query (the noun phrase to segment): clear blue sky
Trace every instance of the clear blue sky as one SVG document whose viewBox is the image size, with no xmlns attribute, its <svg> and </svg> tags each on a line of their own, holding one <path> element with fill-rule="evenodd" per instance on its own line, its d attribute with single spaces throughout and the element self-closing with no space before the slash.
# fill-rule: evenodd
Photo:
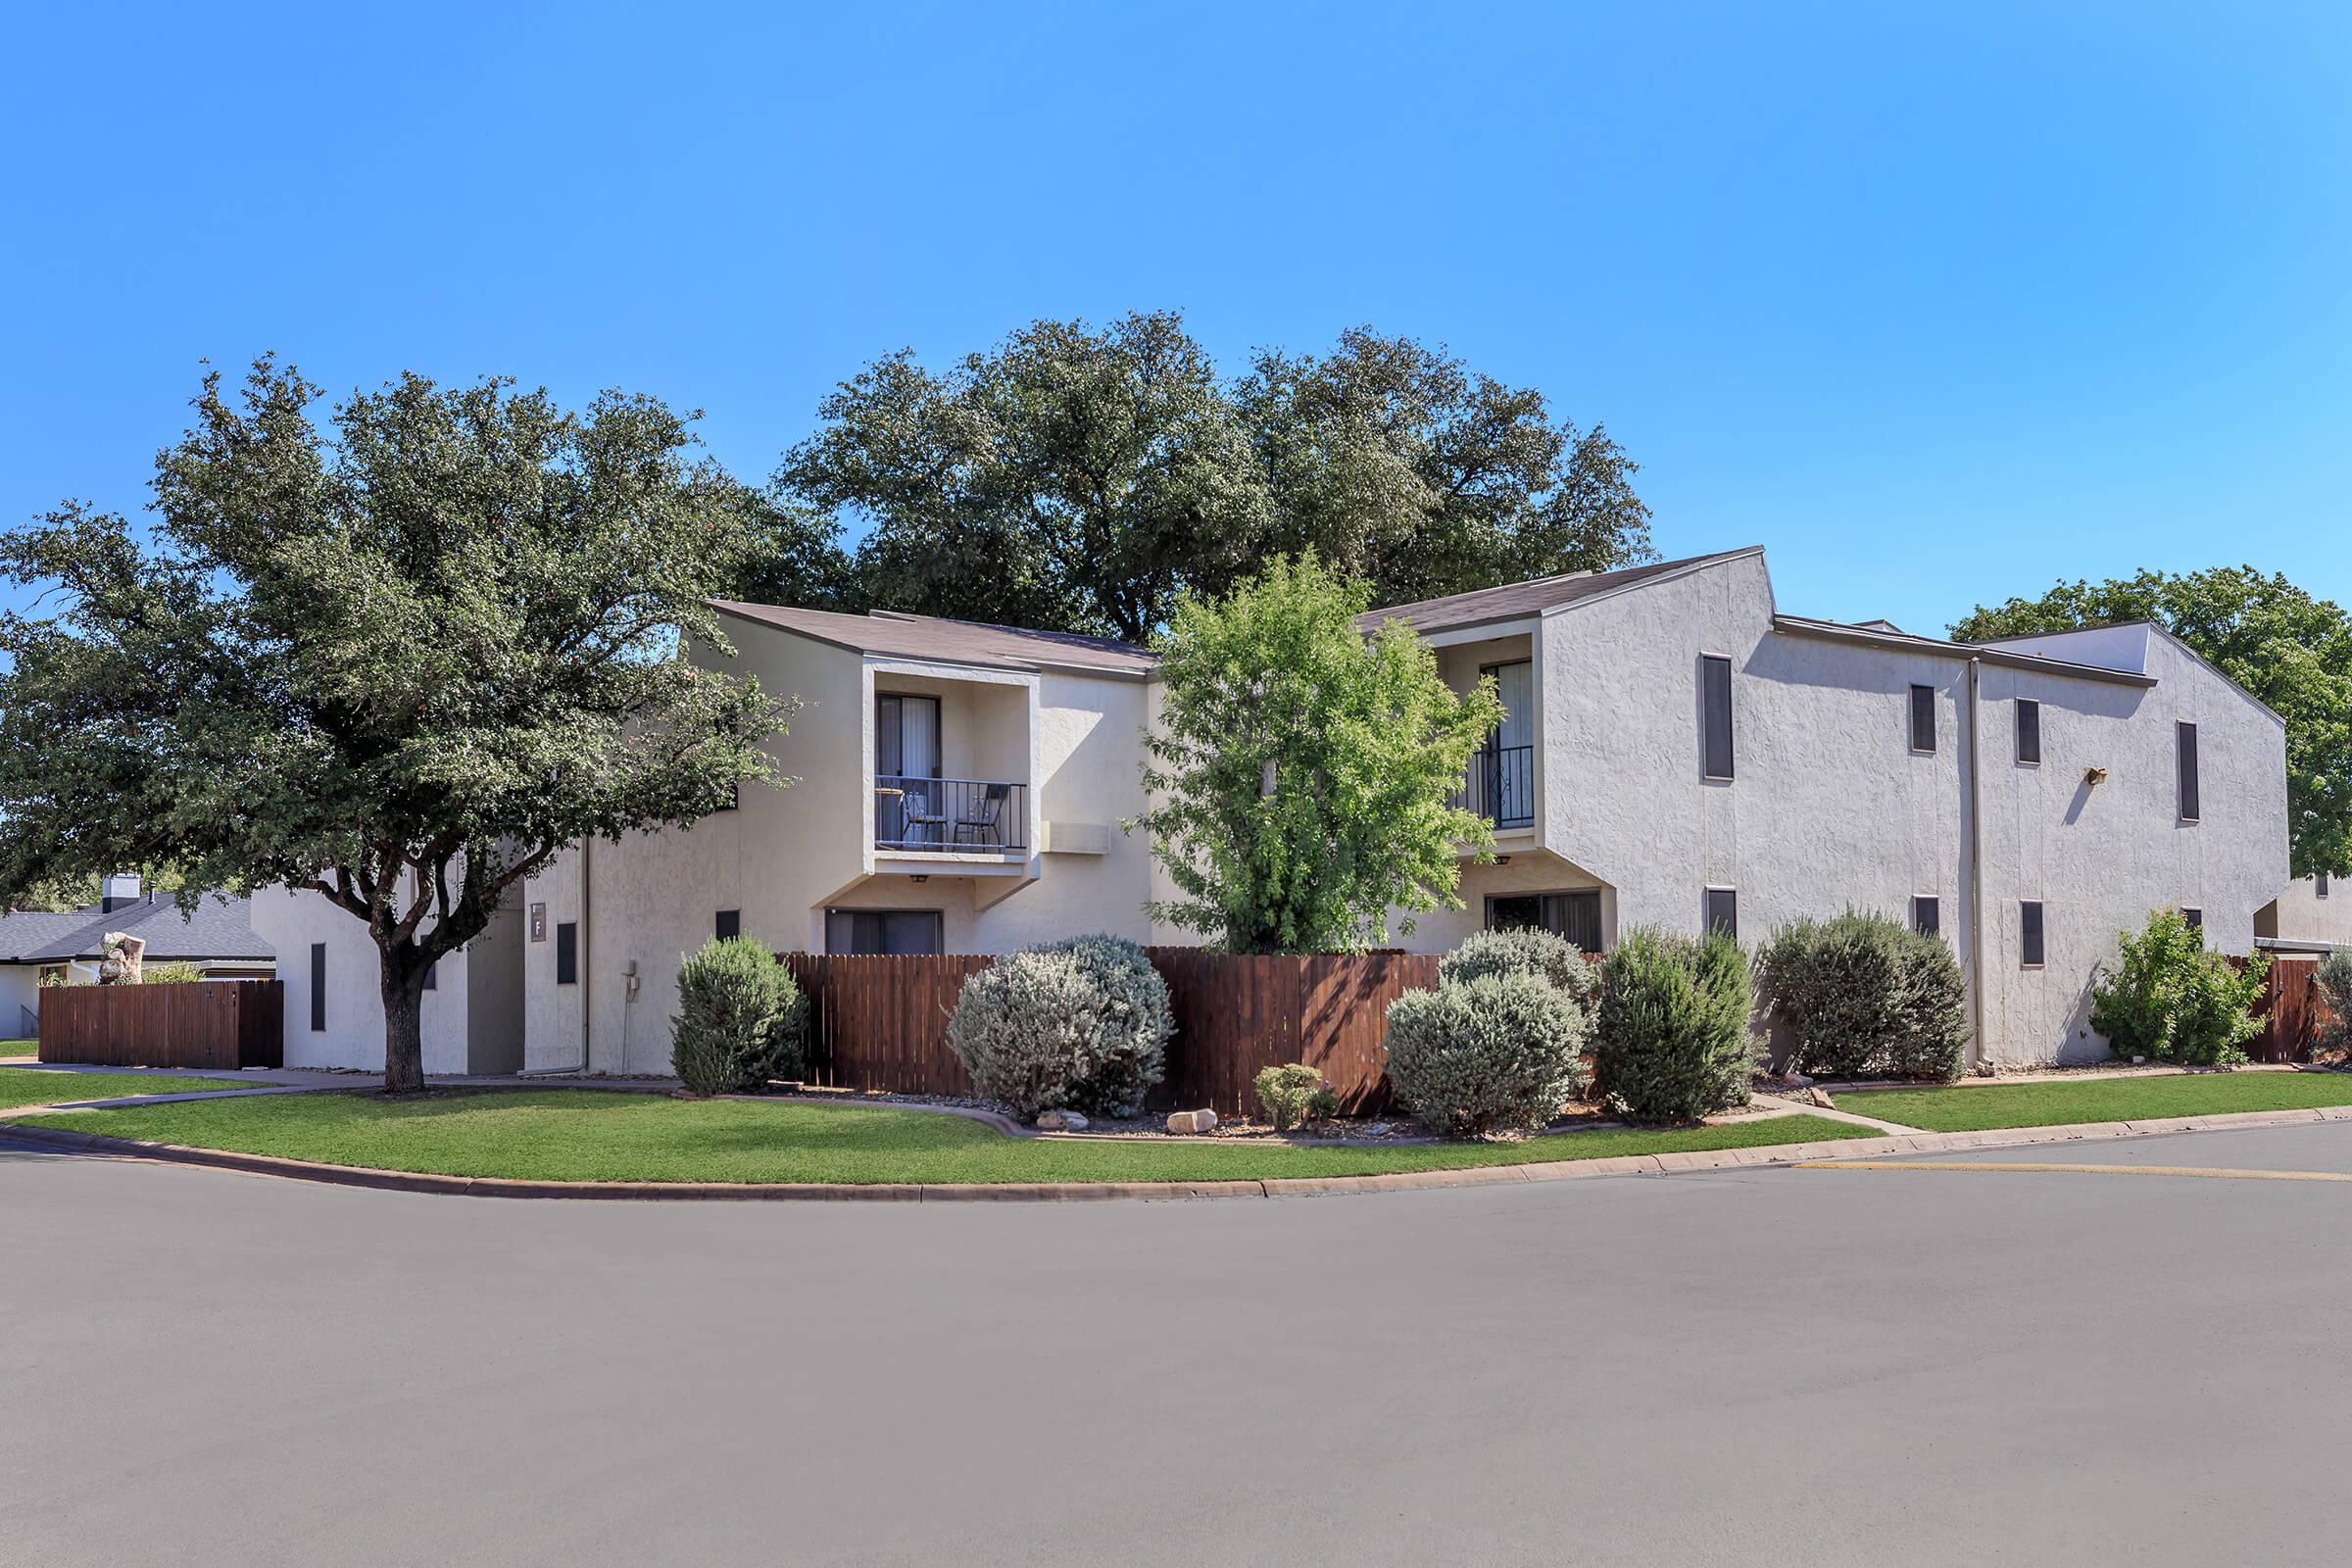
<svg viewBox="0 0 2352 1568">
<path fill-rule="evenodd" d="M 940 362 L 1033 318 L 1174 306 L 1227 362 L 1257 344 L 1319 348 L 1351 322 L 1436 339 L 1628 446 L 1667 555 L 1764 542 L 1785 610 L 1937 629 L 1972 604 L 2071 577 L 2250 561 L 2352 600 L 2352 26 L 2342 6 L 1767 6 L 896 7 L 39 8 L 15 14 L 0 88 L 7 166 L 0 368 L 0 520 L 12 526 L 67 495 L 135 509 L 155 450 L 179 431 L 205 357 L 227 368 L 273 348 L 337 392 L 412 368 L 445 379 L 504 371 L 576 400 L 611 384 L 705 409 L 708 445 L 740 474 L 766 475 L 833 382 L 902 344 Z"/>
</svg>

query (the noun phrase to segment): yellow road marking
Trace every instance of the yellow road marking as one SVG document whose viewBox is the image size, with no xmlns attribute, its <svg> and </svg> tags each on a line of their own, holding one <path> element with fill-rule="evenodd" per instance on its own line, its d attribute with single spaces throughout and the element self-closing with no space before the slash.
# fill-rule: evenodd
<svg viewBox="0 0 2352 1568">
<path fill-rule="evenodd" d="M 2041 1172 L 2343 1183 L 2352 1181 L 2352 1172 L 2213 1168 L 2187 1166 L 2036 1162 L 1928 1161 L 1842 1159 L 1794 1162 L 1791 1168 L 1818 1170 L 1896 1170 L 1992 1172 Z"/>
</svg>

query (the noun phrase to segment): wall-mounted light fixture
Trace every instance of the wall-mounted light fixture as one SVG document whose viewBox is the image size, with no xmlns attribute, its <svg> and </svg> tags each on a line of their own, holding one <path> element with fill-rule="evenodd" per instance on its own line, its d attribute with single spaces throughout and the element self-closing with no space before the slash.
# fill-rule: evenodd
<svg viewBox="0 0 2352 1568">
<path fill-rule="evenodd" d="M 2108 770 L 2104 767 L 2092 766 L 2085 769 L 2084 782 L 2086 786 L 2095 787 L 2108 779 Z"/>
</svg>

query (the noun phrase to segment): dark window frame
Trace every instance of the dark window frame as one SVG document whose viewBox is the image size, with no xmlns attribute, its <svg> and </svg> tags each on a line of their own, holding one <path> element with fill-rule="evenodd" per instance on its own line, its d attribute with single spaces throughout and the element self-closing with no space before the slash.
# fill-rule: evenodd
<svg viewBox="0 0 2352 1568">
<path fill-rule="evenodd" d="M 1914 895 L 1912 899 L 1912 928 L 1916 934 L 1940 936 L 1940 895 Z"/>
<path fill-rule="evenodd" d="M 2328 899 L 2330 895 L 2330 873 L 2322 871 L 2315 874 L 2315 896 L 2320 899 Z"/>
<path fill-rule="evenodd" d="M 326 943 L 313 943 L 310 949 L 310 1028 L 312 1032 L 324 1032 L 326 1025 L 325 1011 L 326 968 Z"/>
<path fill-rule="evenodd" d="M 1708 885 L 1702 889 L 1701 934 L 1721 928 L 1737 943 L 1739 939 L 1738 891 L 1735 887 Z M 1716 902 L 1721 899 L 1724 906 L 1720 918 Z"/>
<path fill-rule="evenodd" d="M 1910 750 L 1914 755 L 1931 756 L 1937 753 L 1937 727 L 1936 706 L 1937 687 L 1912 682 L 1909 687 L 1909 736 Z M 1924 727 L 1926 738 L 1924 746 L 1920 738 Z"/>
<path fill-rule="evenodd" d="M 1514 928 L 1525 921 L 1508 926 L 1496 924 L 1497 905 L 1533 902 L 1539 909 L 1534 928 L 1550 930 L 1584 951 L 1598 956 L 1605 948 L 1599 889 L 1557 889 L 1488 895 L 1484 902 L 1484 927 L 1490 930 Z M 1589 947 L 1579 938 L 1589 930 L 1592 940 Z"/>
<path fill-rule="evenodd" d="M 2177 801 L 2180 823 L 2193 823 L 2201 821 L 2201 808 L 2197 724 L 2189 721 L 2176 721 Z"/>
<path fill-rule="evenodd" d="M 893 918 L 926 917 L 933 922 L 931 955 L 946 954 L 944 910 L 939 908 L 832 906 L 825 909 L 824 946 L 826 954 L 837 956 L 889 956 L 888 921 Z M 861 917 L 882 921 L 883 947 L 860 949 L 858 945 L 858 921 Z M 842 916 L 849 922 L 850 946 L 841 949 L 835 946 L 835 916 Z"/>
<path fill-rule="evenodd" d="M 2202 906 L 2182 906 L 2181 911 L 2185 923 L 2192 929 L 2202 929 L 2205 921 Z"/>
<path fill-rule="evenodd" d="M 2041 705 L 2038 700 L 2022 697 L 2015 699 L 2015 724 L 2016 763 L 2023 766 L 2040 766 L 2042 760 L 2040 715 Z"/>
<path fill-rule="evenodd" d="M 578 984 L 577 937 L 578 927 L 576 922 L 565 921 L 557 923 L 555 939 L 555 956 L 556 982 L 559 986 Z"/>
<path fill-rule="evenodd" d="M 2021 967 L 2038 969 L 2046 965 L 2046 913 L 2043 900 L 2020 900 Z"/>
<path fill-rule="evenodd" d="M 1700 655 L 1700 710 L 1701 778 L 1710 782 L 1732 782 L 1736 780 L 1736 738 L 1734 662 L 1729 655 Z"/>
<path fill-rule="evenodd" d="M 720 909 L 715 911 L 714 922 L 714 938 L 723 941 L 742 935 L 740 909 Z"/>
</svg>

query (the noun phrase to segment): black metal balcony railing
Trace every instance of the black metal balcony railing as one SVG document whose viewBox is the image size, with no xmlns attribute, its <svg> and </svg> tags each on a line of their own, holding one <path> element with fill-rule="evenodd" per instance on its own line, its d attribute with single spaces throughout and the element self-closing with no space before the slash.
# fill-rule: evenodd
<svg viewBox="0 0 2352 1568">
<path fill-rule="evenodd" d="M 1454 795 L 1450 804 L 1485 817 L 1500 828 L 1533 826 L 1533 746 L 1487 748 L 1475 754 L 1466 772 L 1464 787 Z"/>
<path fill-rule="evenodd" d="M 1026 851 L 1026 786 L 1018 783 L 878 775 L 876 781 L 874 830 L 877 849 L 961 853 L 1005 853 Z"/>
</svg>

